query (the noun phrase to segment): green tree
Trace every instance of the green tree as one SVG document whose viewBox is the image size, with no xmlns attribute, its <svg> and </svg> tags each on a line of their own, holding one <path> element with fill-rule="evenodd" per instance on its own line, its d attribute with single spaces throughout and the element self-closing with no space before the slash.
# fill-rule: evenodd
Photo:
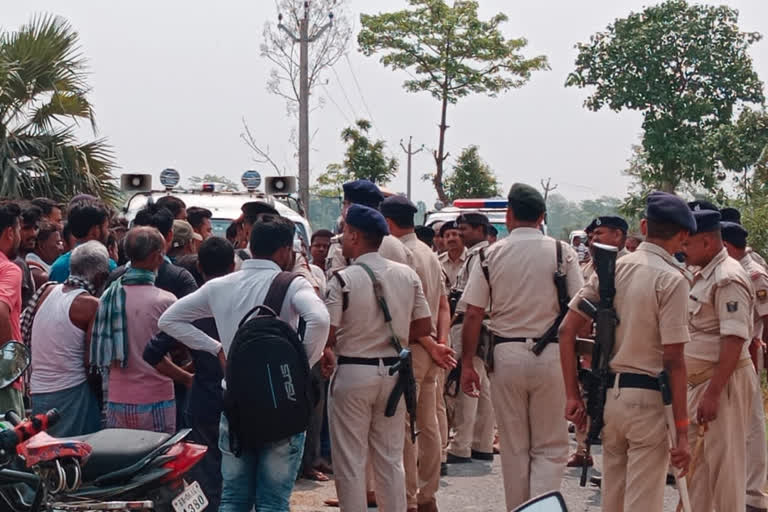
<svg viewBox="0 0 768 512">
<path fill-rule="evenodd" d="M 410 9 L 374 15 L 361 15 L 362 29 L 358 36 L 359 50 L 367 56 L 381 54 L 380 63 L 393 69 L 409 70 L 412 78 L 403 84 L 407 92 L 428 92 L 441 103 L 438 149 L 433 152 L 436 168 L 432 180 L 439 199 L 447 203 L 448 199 L 443 184 L 444 164 L 449 155 L 445 143 L 448 104 L 457 104 L 459 99 L 471 94 L 486 94 L 493 97 L 502 92 L 523 86 L 534 71 L 548 68 L 546 57 L 542 56 L 527 59 L 519 52 L 528 44 L 524 38 L 506 39 L 499 28 L 508 17 L 500 13 L 485 21 L 478 19 L 478 1 L 455 0 L 451 6 L 443 0 L 409 0 Z"/>
<path fill-rule="evenodd" d="M 317 178 L 317 186 L 315 190 L 316 194 L 333 197 L 341 195 L 341 187 L 344 182 L 357 179 L 366 179 L 380 185 L 388 183 L 397 173 L 398 163 L 396 159 L 385 155 L 385 142 L 381 140 L 371 141 L 367 136 L 372 124 L 366 120 L 358 120 L 354 126 L 346 128 L 341 132 L 341 138 L 348 145 L 343 162 L 328 165 L 326 172 Z"/>
<path fill-rule="evenodd" d="M 733 178 L 742 192 L 742 198 L 746 200 L 750 197 L 753 180 L 753 169 L 758 162 L 764 150 L 768 145 L 768 113 L 764 110 L 753 110 L 745 107 L 741 112 L 736 122 L 721 126 L 713 135 L 709 141 L 717 160 L 724 169 L 733 173 Z"/>
<path fill-rule="evenodd" d="M 35 17 L 16 31 L 0 31 L 0 177 L 0 197 L 25 198 L 45 196 L 64 201 L 79 193 L 92 193 L 114 204 L 121 196 L 112 173 L 115 167 L 111 149 L 103 138 L 80 144 L 75 135 L 78 120 L 88 121 L 95 132 L 95 116 L 88 96 L 89 88 L 86 81 L 86 62 L 81 53 L 78 34 L 64 18 L 45 15 Z"/>
<path fill-rule="evenodd" d="M 478 146 L 472 145 L 463 150 L 456 163 L 451 174 L 444 179 L 444 186 L 446 195 L 450 201 L 460 198 L 482 198 L 499 196 L 501 192 L 497 179 L 489 165 L 480 158 Z"/>
<path fill-rule="evenodd" d="M 595 87 L 595 92 L 584 102 L 587 108 L 594 111 L 607 107 L 615 111 L 636 110 L 643 113 L 643 146 L 648 164 L 662 190 L 674 191 L 681 182 L 700 185 L 707 189 L 715 189 L 717 180 L 712 152 L 707 150 L 705 142 L 717 128 L 730 122 L 734 108 L 739 102 L 760 103 L 764 102 L 763 85 L 753 68 L 748 48 L 762 37 L 759 33 L 740 32 L 738 25 L 738 11 L 726 6 L 690 5 L 684 0 L 669 0 L 622 19 L 618 19 L 603 32 L 595 33 L 588 43 L 579 43 L 575 70 L 567 79 L 566 86 Z"/>
<path fill-rule="evenodd" d="M 199 188 L 204 183 L 214 183 L 220 185 L 222 191 L 236 192 L 240 189 L 239 185 L 235 182 L 228 178 L 223 176 L 211 174 L 206 174 L 202 177 L 194 176 L 188 178 L 189 185 L 194 188 Z"/>
</svg>

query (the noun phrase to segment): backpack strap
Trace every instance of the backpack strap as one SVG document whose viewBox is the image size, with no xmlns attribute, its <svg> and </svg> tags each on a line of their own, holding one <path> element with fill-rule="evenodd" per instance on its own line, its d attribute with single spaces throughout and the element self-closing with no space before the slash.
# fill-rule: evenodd
<svg viewBox="0 0 768 512">
<path fill-rule="evenodd" d="M 279 316 L 285 297 L 292 281 L 301 276 L 297 273 L 283 271 L 277 274 L 270 285 L 263 303 L 254 307 L 243 317 L 238 326 L 239 329 L 252 314 L 261 309 L 265 309 L 271 313 L 275 317 Z"/>
</svg>

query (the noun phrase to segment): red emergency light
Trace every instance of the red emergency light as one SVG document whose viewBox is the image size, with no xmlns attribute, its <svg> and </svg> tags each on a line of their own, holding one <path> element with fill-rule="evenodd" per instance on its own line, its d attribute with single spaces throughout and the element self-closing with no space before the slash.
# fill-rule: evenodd
<svg viewBox="0 0 768 512">
<path fill-rule="evenodd" d="M 507 208 L 507 200 L 501 199 L 458 199 L 453 202 L 453 206 L 459 208 L 495 209 Z"/>
</svg>

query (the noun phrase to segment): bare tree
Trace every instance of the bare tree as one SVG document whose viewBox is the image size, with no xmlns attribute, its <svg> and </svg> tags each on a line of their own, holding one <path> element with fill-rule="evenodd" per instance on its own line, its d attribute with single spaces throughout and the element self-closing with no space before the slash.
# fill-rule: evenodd
<svg viewBox="0 0 768 512">
<path fill-rule="evenodd" d="M 309 5 L 309 20 L 308 33 L 309 39 L 317 38 L 315 42 L 309 46 L 309 57 L 308 80 L 311 98 L 314 86 L 319 85 L 323 71 L 334 65 L 346 52 L 352 33 L 352 27 L 345 9 L 346 0 L 275 0 L 276 10 L 282 17 L 282 24 L 290 30 L 296 31 L 305 11 L 305 3 Z M 289 115 L 297 115 L 300 95 L 299 75 L 300 71 L 299 44 L 275 23 L 266 22 L 263 31 L 264 41 L 260 47 L 261 56 L 273 63 L 266 90 L 285 99 Z M 328 20 L 329 14 L 333 14 L 332 25 L 325 30 Z M 323 105 L 323 98 L 318 97 L 314 106 Z"/>
</svg>

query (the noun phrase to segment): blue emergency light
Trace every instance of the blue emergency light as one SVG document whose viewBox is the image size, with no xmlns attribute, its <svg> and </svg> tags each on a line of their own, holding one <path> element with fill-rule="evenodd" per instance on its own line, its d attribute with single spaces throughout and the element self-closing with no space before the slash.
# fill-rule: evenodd
<svg viewBox="0 0 768 512">
<path fill-rule="evenodd" d="M 500 199 L 458 199 L 453 202 L 453 206 L 457 208 L 494 209 L 503 209 L 507 208 L 508 200 Z"/>
</svg>

